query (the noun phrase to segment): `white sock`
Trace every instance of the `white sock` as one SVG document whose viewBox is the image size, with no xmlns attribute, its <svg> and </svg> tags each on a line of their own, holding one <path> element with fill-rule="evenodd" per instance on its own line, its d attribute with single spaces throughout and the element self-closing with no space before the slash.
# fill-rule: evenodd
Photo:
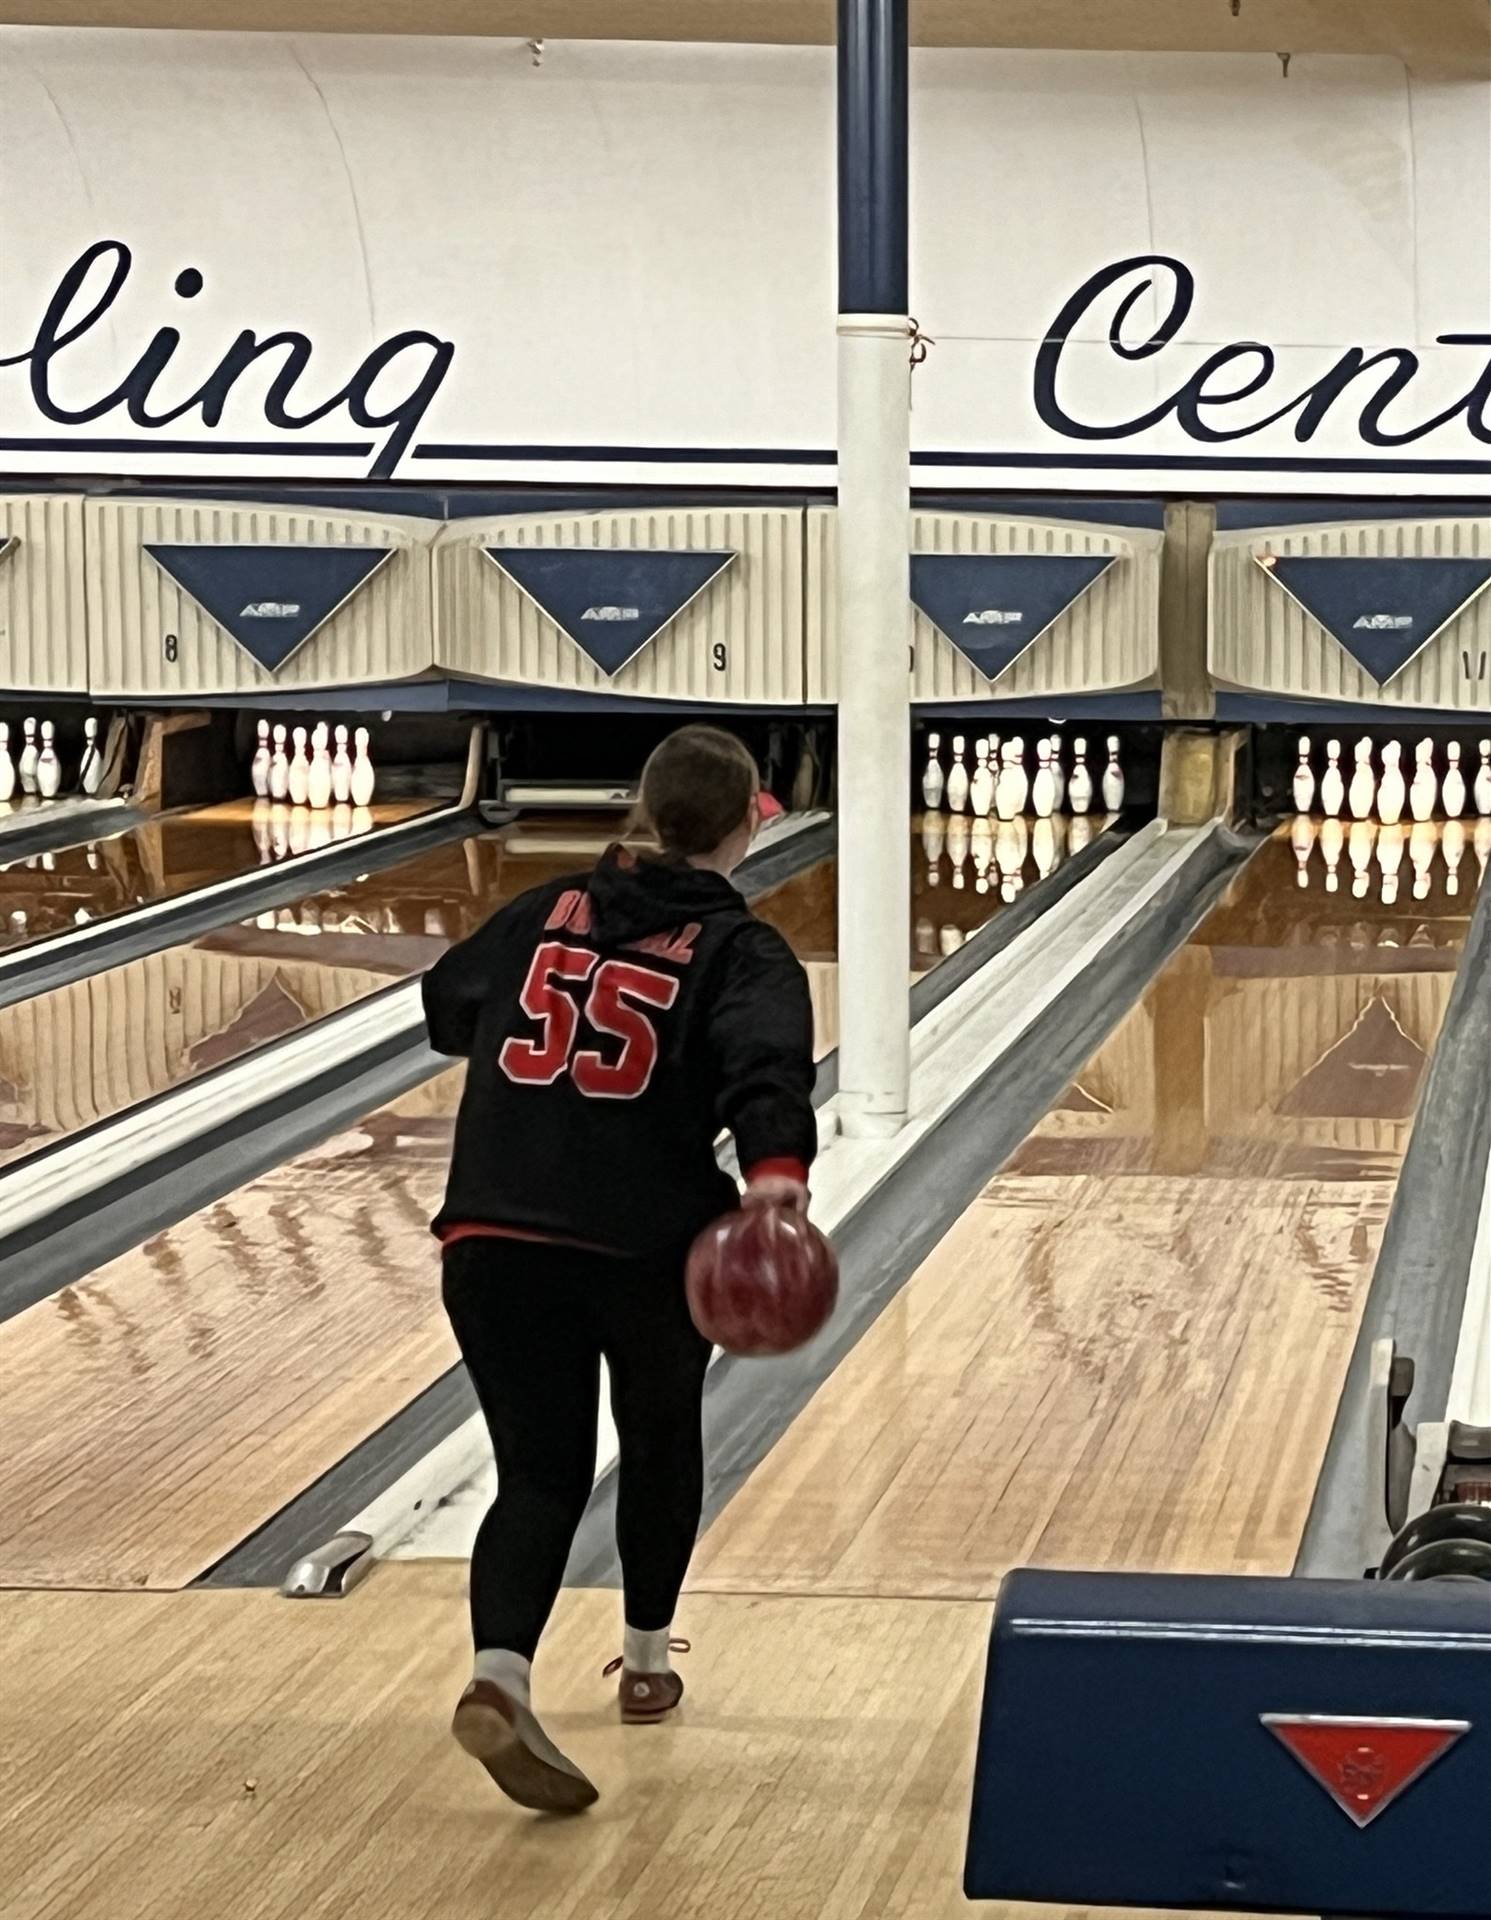
<svg viewBox="0 0 1491 1920">
<path fill-rule="evenodd" d="M 669 1644 L 672 1634 L 671 1626 L 655 1631 L 643 1631 L 627 1626 L 624 1633 L 623 1663 L 626 1671 L 642 1673 L 663 1673 L 671 1671 Z"/>
<path fill-rule="evenodd" d="M 477 1679 L 489 1680 L 502 1687 L 507 1694 L 525 1707 L 531 1707 L 531 1662 L 515 1652 L 504 1649 L 483 1649 L 476 1653 L 474 1672 Z"/>
</svg>

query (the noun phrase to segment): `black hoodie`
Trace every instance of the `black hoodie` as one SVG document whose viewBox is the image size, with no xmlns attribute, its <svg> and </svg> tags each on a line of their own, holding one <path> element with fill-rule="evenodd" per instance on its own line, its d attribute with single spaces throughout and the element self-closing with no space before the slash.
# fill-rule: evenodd
<svg viewBox="0 0 1491 1920">
<path fill-rule="evenodd" d="M 591 874 L 568 877 L 522 894 L 441 959 L 423 979 L 424 1006 L 433 1047 L 469 1059 L 446 1196 L 433 1230 L 444 1238 L 464 1226 L 505 1228 L 648 1257 L 677 1259 L 704 1224 L 738 1202 L 736 1187 L 716 1162 L 715 1137 L 729 1128 L 746 1173 L 767 1161 L 808 1168 L 816 1147 L 811 1003 L 805 973 L 780 933 L 755 918 L 737 889 L 717 874 L 612 848 Z"/>
</svg>

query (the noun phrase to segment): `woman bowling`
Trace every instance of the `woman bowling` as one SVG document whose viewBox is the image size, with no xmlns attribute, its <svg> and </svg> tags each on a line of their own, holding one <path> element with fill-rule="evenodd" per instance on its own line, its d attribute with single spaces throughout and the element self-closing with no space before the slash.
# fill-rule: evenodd
<svg viewBox="0 0 1491 1920">
<path fill-rule="evenodd" d="M 626 1612 L 619 1701 L 625 1723 L 659 1722 L 679 1703 L 684 1683 L 670 1668 L 673 1616 L 699 1526 L 703 1483 L 701 1396 L 710 1347 L 691 1322 L 683 1286 L 686 1252 L 698 1231 L 740 1199 L 715 1157 L 719 1130 L 733 1133 L 750 1203 L 764 1198 L 804 1209 L 815 1138 L 811 1004 L 805 974 L 782 936 L 755 918 L 730 881 L 769 805 L 746 747 L 716 728 L 689 725 L 660 744 L 643 769 L 639 811 L 661 849 L 654 857 L 612 845 L 593 871 L 536 888 L 511 902 L 425 975 L 424 1004 L 433 1047 L 469 1061 L 444 1204 L 432 1229 L 443 1243 L 443 1299 L 492 1436 L 499 1490 L 477 1536 L 470 1573 L 475 1672 L 454 1713 L 454 1736 L 514 1801 L 541 1811 L 578 1811 L 597 1799 L 595 1786 L 547 1738 L 531 1707 L 530 1668 L 594 1481 L 601 1358 L 607 1360 L 620 1458 L 617 1527 Z"/>
</svg>

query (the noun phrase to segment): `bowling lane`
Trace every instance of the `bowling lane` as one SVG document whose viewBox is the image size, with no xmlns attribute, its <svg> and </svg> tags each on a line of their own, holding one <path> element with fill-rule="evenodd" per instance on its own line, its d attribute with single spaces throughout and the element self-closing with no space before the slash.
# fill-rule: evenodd
<svg viewBox="0 0 1491 1920">
<path fill-rule="evenodd" d="M 0 1461 L 0 1586 L 181 1587 L 197 1577 L 448 1369 L 457 1358 L 440 1309 L 436 1247 L 427 1229 L 443 1188 L 462 1070 L 452 1068 L 322 1143 L 0 1325 L 0 1374 L 6 1381 L 6 1449 Z M 584 865 L 615 831 L 614 817 L 597 828 L 572 818 L 547 829 L 525 822 L 479 843 L 489 905 L 508 890 Z M 400 966 L 417 964 L 459 928 L 403 934 L 328 932 L 324 912 L 317 941 L 346 936 L 355 956 L 387 938 L 420 943 L 400 952 Z M 802 941 L 832 955 L 832 934 L 813 916 L 810 891 L 795 907 Z M 271 932 L 256 925 L 216 937 L 253 944 Z M 304 947 L 308 941 L 277 923 L 273 935 Z"/>
<path fill-rule="evenodd" d="M 1400 828 L 1358 832 L 1355 860 L 1331 864 L 1317 834 L 1285 828 L 1248 863 L 1227 894 L 810 1404 L 704 1538 L 690 1579 L 704 1591 L 987 1598 L 1011 1564 L 1280 1574 L 1293 1565 L 1421 1087 L 1447 1003 L 1491 838 L 1472 856 L 1458 823 L 1412 838 Z"/>
<path fill-rule="evenodd" d="M 350 840 L 446 805 L 447 801 L 388 799 L 366 808 L 338 807 L 320 813 L 245 799 L 177 812 L 67 848 L 0 863 L 0 952 L 69 931 L 73 926 L 157 904 L 311 851 Z"/>
<path fill-rule="evenodd" d="M 518 892 L 593 861 L 615 823 L 586 817 L 555 828 L 502 829 L 429 850 L 393 867 L 308 895 L 302 900 L 0 1009 L 0 1167 L 263 1045 L 424 968 Z"/>
</svg>

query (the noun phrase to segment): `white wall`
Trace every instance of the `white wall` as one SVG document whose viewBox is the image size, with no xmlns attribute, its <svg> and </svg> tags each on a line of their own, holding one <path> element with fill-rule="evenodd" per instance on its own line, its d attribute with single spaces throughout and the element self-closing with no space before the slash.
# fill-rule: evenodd
<svg viewBox="0 0 1491 1920">
<path fill-rule="evenodd" d="M 637 460 L 635 448 L 829 449 L 834 437 L 833 61 L 828 49 L 551 43 L 540 70 L 517 42 L 0 30 L 0 36 L 0 355 L 24 355 L 61 274 L 92 243 L 122 240 L 134 257 L 116 302 L 48 368 L 52 404 L 78 409 L 111 393 L 162 325 L 183 334 L 150 399 L 156 411 L 190 396 L 241 328 L 298 330 L 313 346 L 293 399 L 300 410 L 338 394 L 368 351 L 400 329 L 421 329 L 455 347 L 442 375 L 428 345 L 409 346 L 372 386 L 366 405 L 415 427 L 399 478 L 823 482 L 824 464 Z M 1491 330 L 1491 89 L 1474 83 L 1417 83 L 1386 58 L 1297 58 L 1286 82 L 1273 58 L 974 52 L 921 52 L 913 66 L 913 311 L 938 343 L 915 385 L 916 448 L 984 457 L 972 466 L 918 468 L 923 483 L 1462 493 L 1491 491 L 1491 447 L 1459 418 L 1410 445 L 1374 449 L 1358 427 L 1365 375 L 1301 445 L 1293 421 L 1219 445 L 1200 444 L 1169 418 L 1134 436 L 1081 440 L 1041 419 L 1031 398 L 1037 343 L 1080 283 L 1106 264 L 1152 251 L 1180 257 L 1196 276 L 1195 308 L 1170 346 L 1124 361 L 1105 339 L 1117 294 L 1097 304 L 1062 356 L 1056 393 L 1075 420 L 1106 426 L 1136 417 L 1171 395 L 1218 344 L 1260 340 L 1278 354 L 1273 381 L 1252 398 L 1202 411 L 1217 429 L 1249 424 L 1304 392 L 1349 346 L 1414 348 L 1425 365 L 1385 421 L 1408 428 L 1468 393 L 1491 349 L 1434 347 L 1438 332 Z M 0 437 L 65 445 L 0 448 L 0 471 L 313 479 L 366 475 L 375 453 L 291 455 L 304 442 L 387 444 L 391 429 L 359 427 L 345 405 L 297 434 L 265 424 L 263 401 L 278 357 L 241 374 L 214 429 L 195 411 L 158 430 L 132 423 L 122 402 L 88 423 L 50 421 L 33 401 L 29 363 L 0 367 Z M 413 457 L 417 447 L 445 444 L 607 450 L 589 459 Z M 1142 337 L 1172 289 L 1163 274 L 1126 329 Z M 186 266 L 206 276 L 194 300 L 171 291 Z M 1330 473 L 1323 460 L 1365 463 L 1369 471 Z M 429 407 L 404 406 L 425 378 Z"/>
</svg>

